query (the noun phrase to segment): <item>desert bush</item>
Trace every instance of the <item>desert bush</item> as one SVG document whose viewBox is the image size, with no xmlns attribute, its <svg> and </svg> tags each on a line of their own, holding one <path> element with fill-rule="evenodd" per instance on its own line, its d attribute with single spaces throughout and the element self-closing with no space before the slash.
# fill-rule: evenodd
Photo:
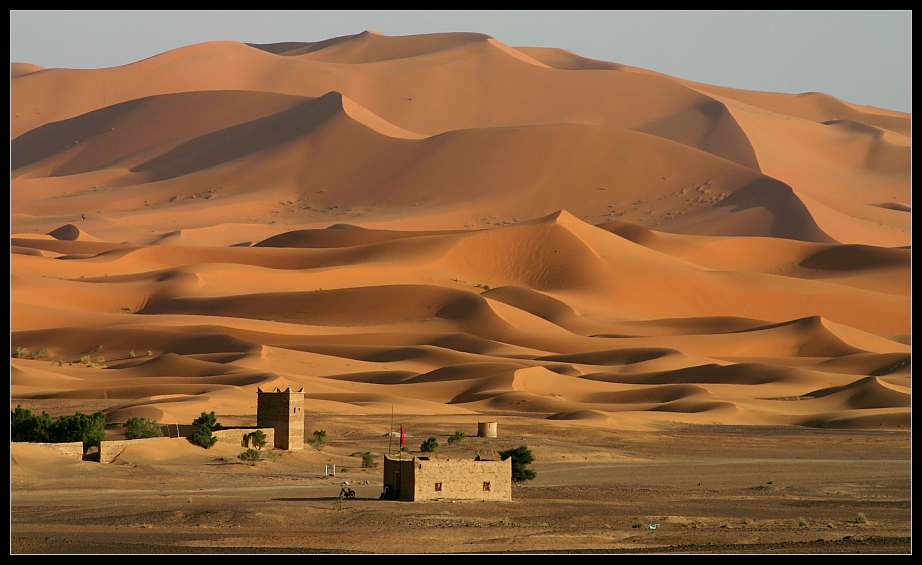
<svg viewBox="0 0 922 565">
<path fill-rule="evenodd" d="M 128 352 L 128 357 L 133 359 L 134 357 L 135 359 L 136 355 L 134 351 L 132 350 Z"/>
<path fill-rule="evenodd" d="M 456 443 L 460 443 L 466 437 L 464 433 L 460 431 L 456 431 L 454 434 L 448 437 L 448 445 L 452 445 Z"/>
<path fill-rule="evenodd" d="M 267 442 L 267 438 L 265 433 L 261 430 L 257 430 L 248 434 L 249 442 L 258 449 L 261 449 L 266 446 Z"/>
<path fill-rule="evenodd" d="M 362 457 L 362 468 L 374 468 L 378 466 L 378 464 L 375 460 L 373 455 L 370 453 L 365 453 Z"/>
<path fill-rule="evenodd" d="M 27 348 L 20 346 L 16 347 L 14 355 L 18 358 L 24 358 L 28 356 L 29 352 L 28 348 Z"/>
<path fill-rule="evenodd" d="M 641 521 L 634 521 L 631 526 L 633 529 L 642 528 L 647 527 L 645 523 Z"/>
<path fill-rule="evenodd" d="M 48 358 L 51 356 L 51 349 L 47 347 L 41 349 L 37 352 L 34 352 L 31 356 L 32 360 Z"/>
<path fill-rule="evenodd" d="M 124 425 L 126 429 L 125 435 L 126 439 L 136 439 L 162 437 L 162 432 L 158 423 L 147 418 L 139 417 L 135 417 L 127 420 Z"/>
<path fill-rule="evenodd" d="M 856 519 L 856 523 L 860 524 L 864 524 L 868 522 L 868 520 L 866 516 L 863 512 L 859 512 Z"/>
<path fill-rule="evenodd" d="M 214 446 L 217 441 L 217 437 L 214 436 L 211 429 L 207 427 L 202 427 L 196 431 L 190 436 L 189 441 L 195 445 L 208 449 L 213 446 Z"/>
<path fill-rule="evenodd" d="M 250 448 L 238 455 L 239 459 L 246 462 L 250 462 L 253 466 L 254 464 L 261 459 L 261 454 L 258 450 Z"/>
<path fill-rule="evenodd" d="M 800 527 L 806 527 L 809 525 L 809 521 L 805 518 L 801 517 L 802 518 L 798 518 L 797 522 Z"/>
<path fill-rule="evenodd" d="M 435 437 L 430 437 L 420 445 L 420 452 L 433 452 L 437 449 L 439 445 Z"/>
<path fill-rule="evenodd" d="M 312 440 L 311 438 L 310 443 L 320 451 L 323 451 L 323 447 L 326 439 L 327 433 L 325 430 L 315 430 L 312 435 Z"/>
<path fill-rule="evenodd" d="M 192 421 L 193 425 L 198 425 L 202 426 L 211 430 L 217 430 L 221 429 L 221 425 L 217 422 L 215 413 L 214 411 L 207 413 L 203 411 L 200 416 Z"/>
<path fill-rule="evenodd" d="M 503 461 L 512 457 L 512 479 L 514 483 L 518 483 L 533 479 L 537 476 L 535 471 L 526 467 L 534 461 L 534 457 L 529 448 L 523 445 L 516 448 L 507 449 L 498 453 Z"/>
</svg>

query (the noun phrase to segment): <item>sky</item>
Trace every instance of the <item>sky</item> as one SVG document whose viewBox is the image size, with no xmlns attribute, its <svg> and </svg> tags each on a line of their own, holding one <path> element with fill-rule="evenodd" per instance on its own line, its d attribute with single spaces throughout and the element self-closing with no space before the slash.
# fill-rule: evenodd
<svg viewBox="0 0 922 565">
<path fill-rule="evenodd" d="M 583 56 L 643 68 L 702 83 L 752 90 L 790 93 L 823 92 L 852 103 L 911 113 L 912 87 L 912 11 L 357 11 L 10 11 L 10 62 L 28 62 L 48 68 L 101 68 L 127 64 L 194 43 L 218 40 L 264 43 L 292 41 L 312 42 L 371 30 L 392 36 L 455 31 L 483 32 L 508 45 L 564 48 Z"/>
</svg>

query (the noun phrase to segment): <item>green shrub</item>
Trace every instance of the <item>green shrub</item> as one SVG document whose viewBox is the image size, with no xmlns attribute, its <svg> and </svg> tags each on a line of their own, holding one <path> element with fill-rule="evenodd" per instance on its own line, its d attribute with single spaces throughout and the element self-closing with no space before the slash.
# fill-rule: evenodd
<svg viewBox="0 0 922 565">
<path fill-rule="evenodd" d="M 22 347 L 16 347 L 15 352 L 15 356 L 18 358 L 24 358 L 28 356 L 29 352 L 28 348 Z"/>
<path fill-rule="evenodd" d="M 647 527 L 645 523 L 641 521 L 634 521 L 631 526 L 633 529 L 642 528 Z"/>
<path fill-rule="evenodd" d="M 239 459 L 246 462 L 250 462 L 253 466 L 254 464 L 261 459 L 261 454 L 258 450 L 250 448 L 238 455 Z"/>
<path fill-rule="evenodd" d="M 105 414 L 99 412 L 89 415 L 78 412 L 72 416 L 61 416 L 54 424 L 51 430 L 51 442 L 67 442 L 82 441 L 84 453 L 91 447 L 98 447 L 101 441 L 105 439 Z"/>
<path fill-rule="evenodd" d="M 362 457 L 362 468 L 374 468 L 378 466 L 378 463 L 374 460 L 374 456 L 370 453 L 365 453 Z"/>
<path fill-rule="evenodd" d="M 51 355 L 51 349 L 47 347 L 41 349 L 37 352 L 33 353 L 31 357 L 33 360 L 40 359 L 49 358 Z"/>
<path fill-rule="evenodd" d="M 101 441 L 105 439 L 105 415 L 100 412 L 89 415 L 78 412 L 72 416 L 63 416 L 54 421 L 44 412 L 40 415 L 33 415 L 28 409 L 23 409 L 20 404 L 11 414 L 11 441 L 40 442 L 69 442 L 82 441 L 84 453 L 91 447 L 99 445 Z"/>
<path fill-rule="evenodd" d="M 311 438 L 310 443 L 320 451 L 323 451 L 323 449 L 327 433 L 325 430 L 315 430 L 312 435 L 312 440 Z"/>
<path fill-rule="evenodd" d="M 856 519 L 856 523 L 860 524 L 864 524 L 868 522 L 868 520 L 866 516 L 863 512 L 859 512 Z"/>
<path fill-rule="evenodd" d="M 512 479 L 515 484 L 536 478 L 536 472 L 526 467 L 534 461 L 534 457 L 529 448 L 523 445 L 516 448 L 507 449 L 498 453 L 503 461 L 512 457 Z"/>
<path fill-rule="evenodd" d="M 448 437 L 448 445 L 452 445 L 456 443 L 460 443 L 466 437 L 464 433 L 460 431 L 456 431 L 454 434 Z"/>
<path fill-rule="evenodd" d="M 798 525 L 801 527 L 806 527 L 809 525 L 809 521 L 805 518 L 802 517 L 798 519 Z"/>
<path fill-rule="evenodd" d="M 420 449 L 421 452 L 433 452 L 437 449 L 439 445 L 435 437 L 429 437 L 426 441 L 421 444 Z"/>
<path fill-rule="evenodd" d="M 158 423 L 147 418 L 139 417 L 129 418 L 124 425 L 126 429 L 125 435 L 126 439 L 136 439 L 162 437 L 162 432 Z"/>
<path fill-rule="evenodd" d="M 11 441 L 18 442 L 51 442 L 51 430 L 54 424 L 50 416 L 45 411 L 40 415 L 33 415 L 30 410 L 22 408 L 20 404 L 16 408 L 11 414 Z"/>
<path fill-rule="evenodd" d="M 189 441 L 195 445 L 208 449 L 213 446 L 214 446 L 217 441 L 217 437 L 214 436 L 211 429 L 207 427 L 202 427 L 196 431 L 190 436 Z"/>
<path fill-rule="evenodd" d="M 221 425 L 217 422 L 215 412 L 207 413 L 203 411 L 200 416 L 192 421 L 193 425 L 198 425 L 202 426 L 211 430 L 217 430 L 221 429 Z"/>
<path fill-rule="evenodd" d="M 261 449 L 266 446 L 267 442 L 267 438 L 265 433 L 261 430 L 257 430 L 252 432 L 247 436 L 251 444 L 258 449 Z"/>
</svg>

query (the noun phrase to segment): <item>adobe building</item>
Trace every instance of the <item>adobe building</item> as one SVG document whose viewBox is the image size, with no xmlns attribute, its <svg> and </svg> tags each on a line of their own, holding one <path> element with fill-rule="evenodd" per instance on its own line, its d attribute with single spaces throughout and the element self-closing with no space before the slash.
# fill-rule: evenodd
<svg viewBox="0 0 922 565">
<path fill-rule="evenodd" d="M 407 456 L 395 458 L 384 455 L 384 484 L 391 487 L 391 498 L 407 501 L 418 501 L 443 499 L 460 500 L 479 500 L 512 501 L 511 457 L 505 460 L 452 459 L 432 459 L 428 457 Z"/>
<path fill-rule="evenodd" d="M 258 388 L 257 418 L 257 428 L 274 428 L 274 446 L 279 449 L 294 450 L 304 450 L 304 393 L 303 388 L 296 392 L 291 391 L 290 387 L 283 391 L 276 387 L 274 391 L 264 391 Z"/>
</svg>

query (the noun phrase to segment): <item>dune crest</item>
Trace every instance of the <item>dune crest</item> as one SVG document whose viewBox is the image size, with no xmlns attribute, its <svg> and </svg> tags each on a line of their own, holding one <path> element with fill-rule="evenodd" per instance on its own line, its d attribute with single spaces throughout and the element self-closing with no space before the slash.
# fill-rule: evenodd
<svg viewBox="0 0 922 565">
<path fill-rule="evenodd" d="M 11 62 L 11 79 L 15 79 L 26 75 L 44 70 L 44 68 L 38 65 L 27 63 Z"/>
<path fill-rule="evenodd" d="M 821 93 L 787 94 L 748 91 L 698 83 L 552 48 L 512 47 L 484 34 L 458 32 L 395 37 L 369 31 L 317 41 L 258 44 L 222 41 L 186 46 L 120 67 L 76 71 L 11 62 L 11 401 L 100 407 L 114 426 L 133 416 L 187 423 L 205 410 L 254 425 L 256 387 L 304 387 L 306 411 L 344 415 L 400 413 L 430 418 L 528 418 L 548 425 L 650 430 L 675 424 L 780 425 L 901 430 L 911 427 L 912 260 L 911 115 L 852 104 Z M 164 442 L 126 450 L 119 463 L 160 461 L 169 454 Z M 37 455 L 17 448 L 13 458 L 27 466 Z"/>
<path fill-rule="evenodd" d="M 95 237 L 94 237 L 72 224 L 67 224 L 46 234 L 58 240 L 71 241 L 102 241 Z"/>
</svg>

